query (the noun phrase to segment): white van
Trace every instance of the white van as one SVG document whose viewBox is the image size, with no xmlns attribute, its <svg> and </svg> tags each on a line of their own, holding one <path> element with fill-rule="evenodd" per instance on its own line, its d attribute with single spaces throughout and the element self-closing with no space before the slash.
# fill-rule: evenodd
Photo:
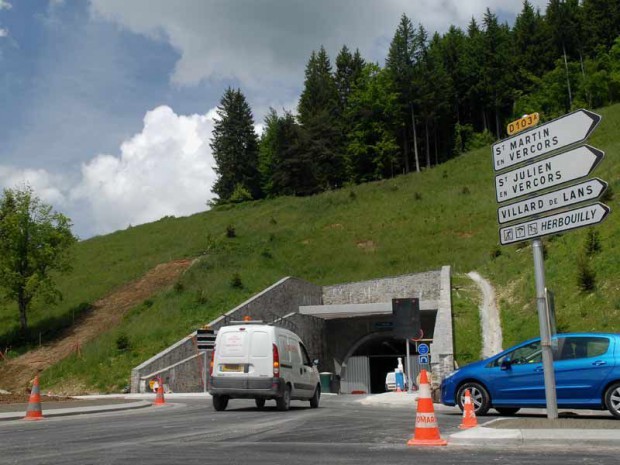
<svg viewBox="0 0 620 465">
<path fill-rule="evenodd" d="M 223 327 L 218 330 L 210 366 L 208 392 L 212 395 L 214 408 L 219 411 L 225 410 L 230 398 L 254 398 L 258 409 L 264 407 L 266 400 L 275 399 L 278 410 L 288 410 L 292 399 L 309 401 L 312 408 L 318 408 L 321 393 L 320 378 L 317 367 L 318 361 L 311 362 L 306 349 L 299 337 L 291 331 L 275 326 L 254 322 L 243 322 Z"/>
</svg>

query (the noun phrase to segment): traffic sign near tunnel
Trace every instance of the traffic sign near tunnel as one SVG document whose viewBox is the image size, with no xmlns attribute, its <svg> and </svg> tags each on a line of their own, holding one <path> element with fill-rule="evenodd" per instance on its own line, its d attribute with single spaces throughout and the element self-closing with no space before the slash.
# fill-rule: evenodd
<svg viewBox="0 0 620 465">
<path fill-rule="evenodd" d="M 583 141 L 592 133 L 601 120 L 601 116 L 587 110 L 581 109 L 514 136 L 498 142 L 492 146 L 494 167 L 495 171 L 500 171 L 512 166 L 523 163 Z"/>
<path fill-rule="evenodd" d="M 505 245 L 523 241 L 578 228 L 585 226 L 590 226 L 602 222 L 609 213 L 610 209 L 605 205 L 601 203 L 596 203 L 571 210 L 506 227 L 500 229 L 500 244 Z"/>
<path fill-rule="evenodd" d="M 502 224 L 547 212 L 553 210 L 598 198 L 607 189 L 607 183 L 598 178 L 594 178 L 589 180 L 558 190 L 500 207 L 498 210 L 498 223 Z"/>
<path fill-rule="evenodd" d="M 535 192 L 569 182 L 587 176 L 600 162 L 604 156 L 604 152 L 590 146 L 585 145 L 526 166 L 496 176 L 495 180 L 496 188 L 496 201 L 501 202 L 524 196 Z"/>
</svg>

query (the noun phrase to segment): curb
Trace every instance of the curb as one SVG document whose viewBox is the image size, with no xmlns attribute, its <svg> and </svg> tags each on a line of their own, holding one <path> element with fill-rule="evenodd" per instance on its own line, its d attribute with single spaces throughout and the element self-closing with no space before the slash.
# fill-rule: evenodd
<svg viewBox="0 0 620 465">
<path fill-rule="evenodd" d="M 479 426 L 471 429 L 449 435 L 449 444 L 453 445 L 474 446 L 480 446 L 535 445 L 571 446 L 586 444 L 618 447 L 620 435 L 617 431 L 598 429 L 585 430 L 569 429 L 498 429 Z"/>
<path fill-rule="evenodd" d="M 152 403 L 142 400 L 135 402 L 95 406 L 87 406 L 71 408 L 46 409 L 43 413 L 44 418 L 56 416 L 64 416 L 80 414 L 106 412 L 144 408 L 152 405 Z M 0 421 L 9 420 L 18 420 L 23 419 L 25 415 L 24 412 L 5 412 L 0 414 Z"/>
</svg>

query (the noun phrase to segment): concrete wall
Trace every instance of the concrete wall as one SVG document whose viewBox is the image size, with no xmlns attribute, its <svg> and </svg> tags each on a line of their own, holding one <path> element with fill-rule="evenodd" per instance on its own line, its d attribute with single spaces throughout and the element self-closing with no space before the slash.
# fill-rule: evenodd
<svg viewBox="0 0 620 465">
<path fill-rule="evenodd" d="M 454 358 L 452 314 L 451 291 L 451 270 L 449 266 L 444 266 L 441 270 L 438 305 L 433 342 L 430 347 L 431 351 L 431 358 L 432 384 L 437 388 L 443 378 L 454 369 Z"/>
<path fill-rule="evenodd" d="M 340 304 L 357 304 L 389 302 L 394 298 L 417 297 L 421 300 L 435 300 L 439 298 L 441 270 L 421 273 L 357 282 L 341 284 L 323 287 L 323 304 L 327 305 Z"/>
<path fill-rule="evenodd" d="M 321 287 L 296 278 L 286 277 L 249 299 L 225 314 L 208 323 L 213 329 L 217 329 L 231 321 L 242 320 L 244 316 L 249 316 L 253 319 L 271 322 L 292 313 L 297 313 L 300 305 L 315 305 L 321 302 L 322 291 Z M 132 370 L 131 381 L 131 392 L 139 392 L 141 385 L 140 380 L 146 376 L 156 372 L 161 374 L 162 378 L 167 377 L 171 379 L 170 388 L 175 392 L 192 392 L 197 385 L 202 390 L 204 376 L 197 363 L 193 362 L 196 368 L 192 371 L 192 363 L 187 362 L 187 369 L 177 368 L 175 364 L 197 354 L 198 350 L 195 343 L 195 332 L 161 352 Z M 310 320 L 291 320 L 293 324 L 301 325 L 307 334 L 317 323 Z M 174 367 L 175 371 L 174 378 L 166 367 Z M 312 350 L 321 353 L 313 341 Z"/>
</svg>

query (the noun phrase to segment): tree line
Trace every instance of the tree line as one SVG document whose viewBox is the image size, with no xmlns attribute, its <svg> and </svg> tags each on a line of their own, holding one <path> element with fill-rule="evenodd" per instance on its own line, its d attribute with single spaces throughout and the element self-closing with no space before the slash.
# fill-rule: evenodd
<svg viewBox="0 0 620 465">
<path fill-rule="evenodd" d="M 264 121 L 264 131 L 260 136 L 255 133 L 251 109 L 240 89 L 228 88 L 221 99 L 211 143 L 218 177 L 212 189 L 218 197 L 215 204 L 286 195 L 303 196 L 341 187 L 348 183 L 362 183 L 432 167 L 473 148 L 488 144 L 504 136 L 506 123 L 524 114 L 539 112 L 543 119 L 550 119 L 576 108 L 605 106 L 620 100 L 620 2 L 603 0 L 550 0 L 543 14 L 526 0 L 512 27 L 500 21 L 488 8 L 479 24 L 473 17 L 465 31 L 452 25 L 444 35 L 435 33 L 431 36 L 422 25 L 415 26 L 410 18 L 403 14 L 394 34 L 383 66 L 366 61 L 360 53 L 343 45 L 333 65 L 324 47 L 312 52 L 305 69 L 305 80 L 296 113 L 271 109 Z"/>
</svg>

